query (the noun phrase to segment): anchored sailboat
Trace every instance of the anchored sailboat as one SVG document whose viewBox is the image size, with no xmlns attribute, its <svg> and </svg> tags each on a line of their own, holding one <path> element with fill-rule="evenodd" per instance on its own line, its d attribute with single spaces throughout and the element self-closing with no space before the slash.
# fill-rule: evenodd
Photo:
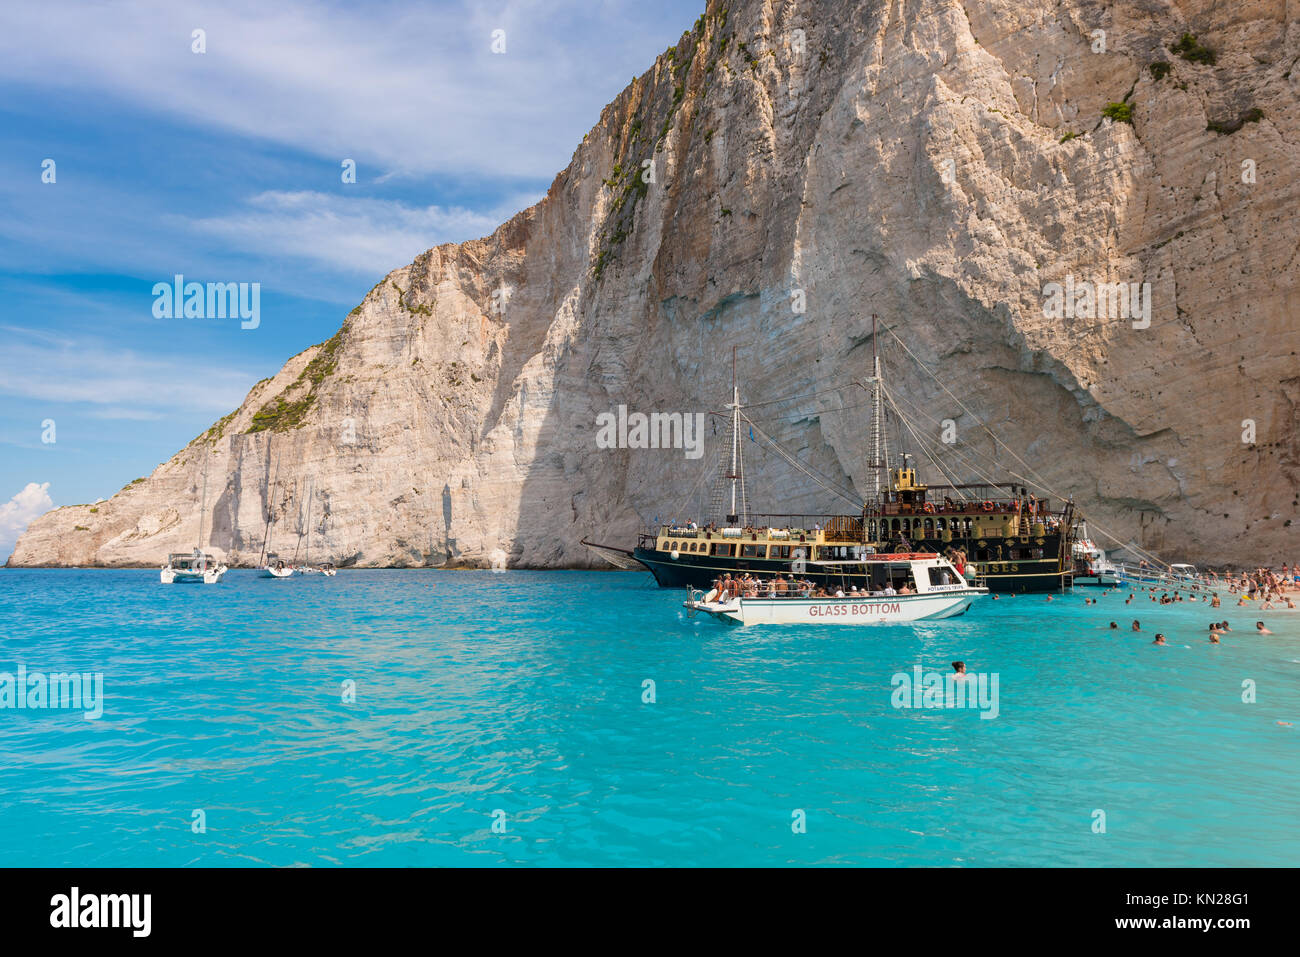
<svg viewBox="0 0 1300 957">
<path fill-rule="evenodd" d="M 280 456 L 277 454 L 271 480 L 267 487 L 267 502 L 265 516 L 264 538 L 258 564 L 260 576 L 283 579 L 291 577 L 294 569 L 273 552 L 268 552 L 269 536 L 274 520 L 274 496 L 277 485 Z"/>
<path fill-rule="evenodd" d="M 206 508 L 207 480 L 208 473 L 206 456 L 203 475 L 198 542 L 191 553 L 177 553 L 169 554 L 167 562 L 160 568 L 160 580 L 162 584 L 183 583 L 197 583 L 212 584 L 219 583 L 227 570 L 226 566 L 201 549 Z"/>
</svg>

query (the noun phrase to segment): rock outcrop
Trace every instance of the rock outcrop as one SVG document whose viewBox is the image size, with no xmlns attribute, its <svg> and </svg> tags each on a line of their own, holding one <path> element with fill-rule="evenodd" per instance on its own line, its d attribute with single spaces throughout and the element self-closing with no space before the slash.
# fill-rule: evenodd
<svg viewBox="0 0 1300 957">
<path fill-rule="evenodd" d="M 706 452 L 597 447 L 597 415 L 617 409 L 689 413 L 720 410 L 728 399 L 734 346 L 750 416 L 804 464 L 845 487 L 870 492 L 865 393 L 852 382 L 869 374 L 872 313 L 894 331 L 878 337 L 891 392 L 949 475 L 978 480 L 972 457 L 994 451 L 1011 470 L 1077 499 L 1097 527 L 1177 559 L 1222 563 L 1293 559 L 1300 495 L 1300 323 L 1296 319 L 1300 29 L 1283 0 L 1152 0 L 1119 6 L 1081 0 L 908 0 L 886 3 L 712 0 L 697 24 L 610 104 L 543 200 L 481 240 L 434 248 L 378 282 L 331 340 L 295 356 L 237 409 L 152 473 L 96 506 L 61 507 L 37 520 L 17 544 L 11 565 L 149 565 L 196 542 L 205 472 L 209 504 L 204 539 L 238 563 L 257 559 L 270 500 L 273 548 L 290 551 L 311 512 L 313 555 L 352 565 L 582 566 L 594 561 L 579 539 L 628 540 L 644 521 L 699 513 L 725 424 L 706 425 Z M 778 512 L 845 508 L 760 445 L 746 444 L 751 503 Z M 1106 310 L 1045 308 L 1047 287 L 1128 282 L 1148 285 L 1149 326 Z M 956 443 L 939 441 L 946 418 Z"/>
</svg>

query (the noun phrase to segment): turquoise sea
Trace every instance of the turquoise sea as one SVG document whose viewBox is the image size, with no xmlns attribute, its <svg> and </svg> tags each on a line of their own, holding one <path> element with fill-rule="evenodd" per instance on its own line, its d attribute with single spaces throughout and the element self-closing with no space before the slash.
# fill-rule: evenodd
<svg viewBox="0 0 1300 957">
<path fill-rule="evenodd" d="M 963 618 L 913 626 L 741 629 L 683 616 L 682 593 L 657 589 L 647 573 L 362 571 L 277 581 L 237 569 L 218 586 L 161 586 L 156 571 L 0 571 L 0 672 L 101 672 L 105 707 L 99 721 L 72 710 L 0 709 L 0 866 L 632 865 L 1141 866 L 1295 865 L 1300 859 L 1300 613 L 1157 604 L 1112 593 L 1087 607 L 1097 588 L 1056 597 L 981 598 Z M 998 717 L 988 720 L 978 710 L 894 708 L 892 677 L 917 667 L 944 673 L 953 659 L 1000 679 Z M 1207 622 L 1218 617 L 1235 629 L 1217 648 L 1206 643 Z M 1243 703 L 1243 682 L 1254 683 L 1256 702 Z M 1152 646 L 1154 631 L 1168 634 L 1170 647 Z M 1276 635 L 1252 634 L 1261 616 Z"/>
</svg>

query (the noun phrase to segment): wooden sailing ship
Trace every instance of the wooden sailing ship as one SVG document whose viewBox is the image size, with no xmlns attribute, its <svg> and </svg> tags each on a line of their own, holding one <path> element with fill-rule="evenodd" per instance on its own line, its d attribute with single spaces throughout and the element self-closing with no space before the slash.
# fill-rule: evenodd
<svg viewBox="0 0 1300 957">
<path fill-rule="evenodd" d="M 1073 570 L 1072 548 L 1079 516 L 1072 501 L 1056 501 L 1034 494 L 1027 483 L 1016 481 L 967 484 L 925 484 L 919 481 L 909 454 L 903 454 L 897 467 L 886 467 L 880 359 L 875 354 L 871 381 L 874 494 L 852 514 L 753 513 L 748 510 L 741 441 L 742 420 L 755 427 L 743 412 L 734 380 L 730 405 L 731 441 L 724 454 L 711 505 L 712 522 L 666 523 L 642 533 L 634 550 L 584 542 L 624 568 L 633 561 L 650 570 L 661 587 L 707 588 L 722 575 L 749 575 L 766 579 L 780 574 L 830 586 L 823 562 L 857 559 L 874 554 L 938 553 L 951 560 L 967 579 L 985 584 L 991 592 L 1014 593 L 1057 591 L 1070 587 Z"/>
</svg>

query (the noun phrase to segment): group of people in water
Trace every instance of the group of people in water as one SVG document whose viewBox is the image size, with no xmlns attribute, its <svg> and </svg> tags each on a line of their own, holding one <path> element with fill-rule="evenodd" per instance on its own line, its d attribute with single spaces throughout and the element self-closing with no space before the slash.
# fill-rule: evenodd
<svg viewBox="0 0 1300 957">
<path fill-rule="evenodd" d="M 843 585 L 831 588 L 809 581 L 792 577 L 788 579 L 779 573 L 773 578 L 764 581 L 747 573 L 738 577 L 727 574 L 714 581 L 708 600 L 722 603 L 738 598 L 860 598 L 916 594 L 916 589 L 905 579 L 896 584 L 892 581 L 887 581 L 882 589 L 873 591 L 850 584 L 846 591 Z"/>
<path fill-rule="evenodd" d="M 1212 644 L 1221 644 L 1221 638 L 1227 632 L 1232 630 L 1227 620 L 1210 623 L 1208 630 L 1208 641 Z M 1266 628 L 1263 621 L 1257 621 L 1255 625 L 1255 633 L 1262 635 L 1273 635 L 1272 631 Z M 1167 639 L 1163 633 L 1157 633 L 1152 643 L 1156 645 L 1167 645 Z M 1141 631 L 1139 620 L 1134 620 L 1131 627 L 1134 632 Z M 1114 630 L 1118 628 L 1117 623 L 1112 621 L 1109 629 Z"/>
</svg>

